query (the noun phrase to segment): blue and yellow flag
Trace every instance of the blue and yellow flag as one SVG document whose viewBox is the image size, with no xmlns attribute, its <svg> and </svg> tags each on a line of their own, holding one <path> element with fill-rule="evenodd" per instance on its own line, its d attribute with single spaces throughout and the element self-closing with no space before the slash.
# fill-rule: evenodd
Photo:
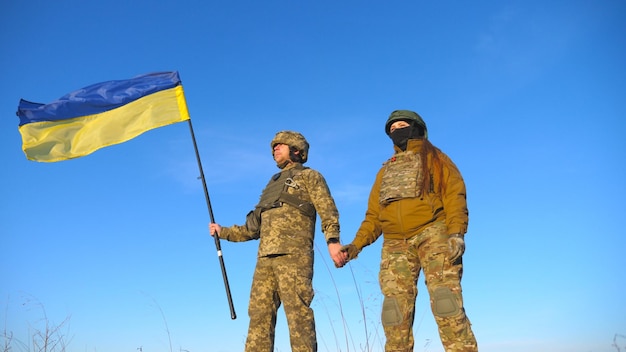
<svg viewBox="0 0 626 352">
<path fill-rule="evenodd" d="M 48 104 L 43 104 L 20 100 L 17 114 L 20 119 L 19 130 L 22 137 L 22 148 L 28 159 L 43 162 L 55 162 L 85 156 L 101 148 L 125 142 L 149 130 L 190 119 L 181 83 L 178 72 L 162 72 L 143 75 L 127 80 L 118 80 L 99 83 L 72 92 Z"/>
</svg>

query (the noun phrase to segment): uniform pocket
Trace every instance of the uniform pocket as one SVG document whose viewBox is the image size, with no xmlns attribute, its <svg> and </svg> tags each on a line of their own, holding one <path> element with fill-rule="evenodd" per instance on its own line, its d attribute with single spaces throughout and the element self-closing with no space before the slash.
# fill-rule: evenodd
<svg viewBox="0 0 626 352">
<path fill-rule="evenodd" d="M 310 268 L 298 268 L 296 275 L 296 291 L 301 300 L 309 307 L 314 297 L 314 291 L 312 286 L 312 282 L 313 270 Z"/>
</svg>

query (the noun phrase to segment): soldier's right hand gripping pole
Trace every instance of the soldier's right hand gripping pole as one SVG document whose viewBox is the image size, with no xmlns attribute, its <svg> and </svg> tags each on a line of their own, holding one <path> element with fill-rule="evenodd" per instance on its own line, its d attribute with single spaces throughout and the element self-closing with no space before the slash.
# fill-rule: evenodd
<svg viewBox="0 0 626 352">
<path fill-rule="evenodd" d="M 220 243 L 219 234 L 215 233 L 213 237 L 214 239 L 222 274 L 225 287 L 231 315 L 231 319 L 236 319 L 236 315 L 233 303 L 229 285 Z M 199 154 L 195 137 L 191 122 L 191 118 L 188 121 L 198 164 L 200 173 L 200 178 L 202 182 L 207 206 L 211 223 L 215 223 L 213 212 L 207 187 Z"/>
</svg>

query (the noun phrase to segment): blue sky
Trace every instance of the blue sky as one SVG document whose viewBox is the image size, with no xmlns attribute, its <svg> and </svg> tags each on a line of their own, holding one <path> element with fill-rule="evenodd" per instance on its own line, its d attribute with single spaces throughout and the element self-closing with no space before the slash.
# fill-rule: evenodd
<svg viewBox="0 0 626 352">
<path fill-rule="evenodd" d="M 0 112 L 0 149 L 3 165 L 0 186 L 0 331 L 12 335 L 16 350 L 49 324 L 60 327 L 69 351 L 242 351 L 246 334 L 248 297 L 258 242 L 221 243 L 238 319 L 231 320 L 215 248 L 207 229 L 209 219 L 188 126 L 183 123 L 152 130 L 126 143 L 99 150 L 88 157 L 55 163 L 30 162 L 23 155 L 15 112 L 20 98 L 45 104 L 69 92 L 94 83 L 159 71 L 180 71 L 216 219 L 223 226 L 242 222 L 275 169 L 268 144 L 277 130 L 300 130 L 311 143 L 309 165 L 324 174 L 339 207 L 343 242 L 349 242 L 360 225 L 375 172 L 394 150 L 383 129 L 388 113 L 398 108 L 418 111 L 428 123 L 430 140 L 453 159 L 466 179 L 470 217 L 463 285 L 466 308 L 482 352 L 607 352 L 626 348 L 625 241 L 620 219 L 624 217 L 626 129 L 626 2 L 618 0 L 580 1 L 327 1 L 113 1 L 101 2 L 66 0 L 62 5 L 44 1 L 4 1 L 0 6 Z M 318 224 L 314 302 L 320 351 L 381 351 L 384 340 L 379 316 L 381 301 L 377 278 L 381 241 L 366 248 L 357 260 L 341 270 L 332 267 Z M 415 351 L 443 352 L 429 308 L 426 290 L 420 279 L 415 326 Z M 287 327 L 281 309 L 275 350 L 289 351 Z"/>
</svg>

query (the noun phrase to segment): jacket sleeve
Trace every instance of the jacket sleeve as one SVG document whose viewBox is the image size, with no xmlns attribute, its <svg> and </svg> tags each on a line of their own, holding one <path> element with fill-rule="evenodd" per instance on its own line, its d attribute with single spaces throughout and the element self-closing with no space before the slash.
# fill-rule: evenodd
<svg viewBox="0 0 626 352">
<path fill-rule="evenodd" d="M 466 189 L 464 181 L 460 172 L 456 166 L 447 155 L 441 153 L 439 157 L 441 158 L 443 166 L 443 178 L 442 201 L 444 206 L 444 210 L 446 214 L 446 223 L 448 230 L 448 234 L 464 234 L 467 232 L 469 215 L 466 199 Z"/>
<path fill-rule="evenodd" d="M 379 219 L 380 207 L 379 200 L 380 188 L 382 177 L 382 173 L 383 169 L 381 168 L 377 174 L 368 199 L 368 205 L 364 219 L 361 224 L 352 243 L 360 250 L 365 247 L 375 242 L 379 238 L 382 233 L 382 227 Z"/>
<path fill-rule="evenodd" d="M 252 216 L 261 216 L 253 210 L 246 215 L 246 221 L 245 225 L 235 225 L 228 227 L 222 227 L 222 231 L 219 233 L 220 237 L 228 241 L 233 242 L 241 242 L 253 240 L 258 240 L 260 234 L 258 224 L 252 225 L 248 218 Z M 258 218 L 257 221 L 261 221 Z"/>
<path fill-rule="evenodd" d="M 309 195 L 312 204 L 314 205 L 315 209 L 321 220 L 321 229 L 324 234 L 326 241 L 332 238 L 339 240 L 340 236 L 339 213 L 326 181 L 323 176 L 319 172 L 312 169 L 308 169 L 306 182 Z"/>
</svg>

